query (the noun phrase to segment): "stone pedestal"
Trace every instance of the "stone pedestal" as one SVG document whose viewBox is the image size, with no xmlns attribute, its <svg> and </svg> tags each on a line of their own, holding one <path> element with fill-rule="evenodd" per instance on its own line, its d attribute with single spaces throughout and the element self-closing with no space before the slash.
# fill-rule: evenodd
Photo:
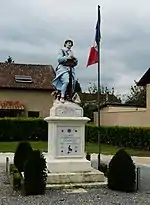
<svg viewBox="0 0 150 205">
<path fill-rule="evenodd" d="M 47 166 L 50 173 L 48 177 L 48 183 L 52 183 L 55 181 L 56 184 L 63 183 L 73 183 L 78 182 L 76 183 L 82 182 L 81 183 L 93 181 L 104 181 L 103 173 L 101 173 L 91 167 L 91 162 L 85 159 L 85 155 L 84 151 L 85 147 L 85 123 L 89 121 L 89 118 L 83 116 L 83 109 L 78 105 L 74 103 L 69 102 L 61 103 L 59 102 L 54 104 L 50 111 L 50 116 L 45 118 L 48 123 L 48 149 Z"/>
</svg>

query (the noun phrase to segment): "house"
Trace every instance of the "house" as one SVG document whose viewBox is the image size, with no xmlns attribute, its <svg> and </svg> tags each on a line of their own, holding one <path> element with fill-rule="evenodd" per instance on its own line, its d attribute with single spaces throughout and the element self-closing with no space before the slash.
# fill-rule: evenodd
<svg viewBox="0 0 150 205">
<path fill-rule="evenodd" d="M 98 94 L 99 93 L 79 93 L 81 101 L 85 103 L 92 103 L 97 102 Z M 104 93 L 100 93 L 100 103 L 113 102 L 117 102 L 115 103 L 119 102 L 118 103 L 122 101 L 113 94 L 109 93 L 108 94 Z"/>
<path fill-rule="evenodd" d="M 150 68 L 149 68 L 138 82 L 137 85 L 140 86 L 146 86 L 146 107 L 142 107 L 137 105 L 131 105 L 116 103 L 105 103 L 102 107 L 101 105 L 100 118 L 100 124 L 106 126 L 137 126 L 150 127 Z M 98 112 L 94 112 L 94 123 L 97 124 L 98 124 Z"/>
<path fill-rule="evenodd" d="M 97 109 L 98 102 L 97 101 L 98 97 L 98 93 L 97 92 L 95 93 L 79 93 L 79 94 L 81 101 L 81 106 L 83 107 L 84 111 L 84 116 L 88 117 L 89 119 L 90 117 L 90 122 L 93 122 L 94 120 L 93 111 L 94 113 Z M 119 98 L 118 98 L 112 93 L 100 93 L 100 104 L 103 104 L 109 102 L 107 101 L 115 103 L 114 102 L 118 103 L 121 102 Z"/>
<path fill-rule="evenodd" d="M 55 75 L 55 73 L 51 65 L 46 65 L 26 64 L 10 63 L 6 63 L 0 62 L 0 117 L 14 117 L 18 116 L 35 117 L 44 117 L 49 116 L 49 110 L 52 105 L 52 98 L 51 93 L 54 89 L 51 82 Z"/>
</svg>

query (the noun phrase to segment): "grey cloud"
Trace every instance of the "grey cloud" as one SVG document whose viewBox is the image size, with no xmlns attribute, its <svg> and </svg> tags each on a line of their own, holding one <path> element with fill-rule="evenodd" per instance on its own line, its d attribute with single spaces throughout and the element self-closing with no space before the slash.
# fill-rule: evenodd
<svg viewBox="0 0 150 205">
<path fill-rule="evenodd" d="M 6 0 L 0 2 L 0 11 L 1 15 L 0 22 L 0 26 L 1 30 L 0 35 L 0 60 L 4 61 L 8 55 L 12 56 L 16 62 L 29 63 L 34 63 L 51 64 L 55 67 L 57 64 L 56 58 L 58 50 L 62 46 L 65 39 L 70 38 L 75 41 L 74 51 L 79 59 L 79 65 L 76 69 L 77 77 L 80 81 L 83 88 L 86 89 L 90 81 L 97 82 L 97 65 L 86 68 L 86 65 L 90 47 L 94 39 L 95 31 L 95 26 L 97 18 L 97 4 L 102 3 L 97 0 L 89 1 L 85 0 L 79 1 L 80 0 L 72 1 L 67 0 L 61 1 L 51 1 L 47 0 L 43 1 L 39 0 L 26 1 L 16 0 L 10 1 Z M 147 26 L 149 22 L 149 1 L 145 0 L 145 4 L 135 1 L 124 1 L 114 0 L 115 1 L 105 0 L 102 4 L 101 15 L 102 19 L 101 28 L 102 37 L 101 50 L 101 82 L 110 87 L 114 86 L 120 92 L 124 92 L 129 89 L 130 85 L 134 83 L 133 81 L 139 77 L 146 70 L 149 65 L 149 38 L 150 30 Z"/>
</svg>

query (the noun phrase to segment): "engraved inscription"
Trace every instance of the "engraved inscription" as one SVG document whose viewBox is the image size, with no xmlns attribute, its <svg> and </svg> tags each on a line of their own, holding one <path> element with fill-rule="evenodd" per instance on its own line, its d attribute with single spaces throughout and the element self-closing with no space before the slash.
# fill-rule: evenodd
<svg viewBox="0 0 150 205">
<path fill-rule="evenodd" d="M 57 156 L 80 156 L 82 154 L 81 151 L 81 145 L 82 147 L 81 139 L 80 128 L 76 127 L 67 127 L 58 126 L 57 129 Z M 63 129 L 63 133 L 62 131 Z"/>
<path fill-rule="evenodd" d="M 63 116 L 70 117 L 68 116 L 74 117 L 78 117 L 82 116 L 82 110 L 81 109 L 66 107 L 58 107 L 60 108 L 56 108 L 56 116 Z"/>
</svg>

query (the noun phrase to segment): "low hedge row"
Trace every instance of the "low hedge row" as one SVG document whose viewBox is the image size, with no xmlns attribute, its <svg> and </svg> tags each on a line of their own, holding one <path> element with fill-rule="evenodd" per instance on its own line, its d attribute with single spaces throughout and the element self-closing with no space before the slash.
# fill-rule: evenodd
<svg viewBox="0 0 150 205">
<path fill-rule="evenodd" d="M 113 126 L 109 127 L 105 126 L 101 126 L 99 129 L 100 129 L 100 137 L 101 143 L 109 144 L 120 147 L 125 147 L 143 149 L 150 150 L 150 127 L 127 127 Z M 98 129 L 99 128 L 93 125 L 87 125 L 86 128 L 86 142 L 92 142 L 97 143 L 98 141 L 97 137 Z"/>
<path fill-rule="evenodd" d="M 38 140 L 45 141 L 49 138 L 47 137 L 48 129 L 47 122 L 40 118 L 0 118 L 0 141 L 18 141 L 25 140 L 34 141 Z"/>
<path fill-rule="evenodd" d="M 47 141 L 48 139 L 48 129 L 47 122 L 40 118 L 0 118 L 0 141 L 18 141 L 25 140 L 34 141 L 38 140 L 43 141 Z M 107 127 L 101 126 L 99 129 L 100 129 L 100 133 L 101 143 L 104 143 L 114 145 L 121 147 L 127 147 L 145 149 L 149 150 L 150 148 L 150 126 L 149 128 L 137 127 L 116 127 L 118 126 Z M 87 124 L 86 127 L 85 138 L 86 142 L 91 142 L 96 143 L 98 142 L 98 127 L 92 124 Z"/>
</svg>

